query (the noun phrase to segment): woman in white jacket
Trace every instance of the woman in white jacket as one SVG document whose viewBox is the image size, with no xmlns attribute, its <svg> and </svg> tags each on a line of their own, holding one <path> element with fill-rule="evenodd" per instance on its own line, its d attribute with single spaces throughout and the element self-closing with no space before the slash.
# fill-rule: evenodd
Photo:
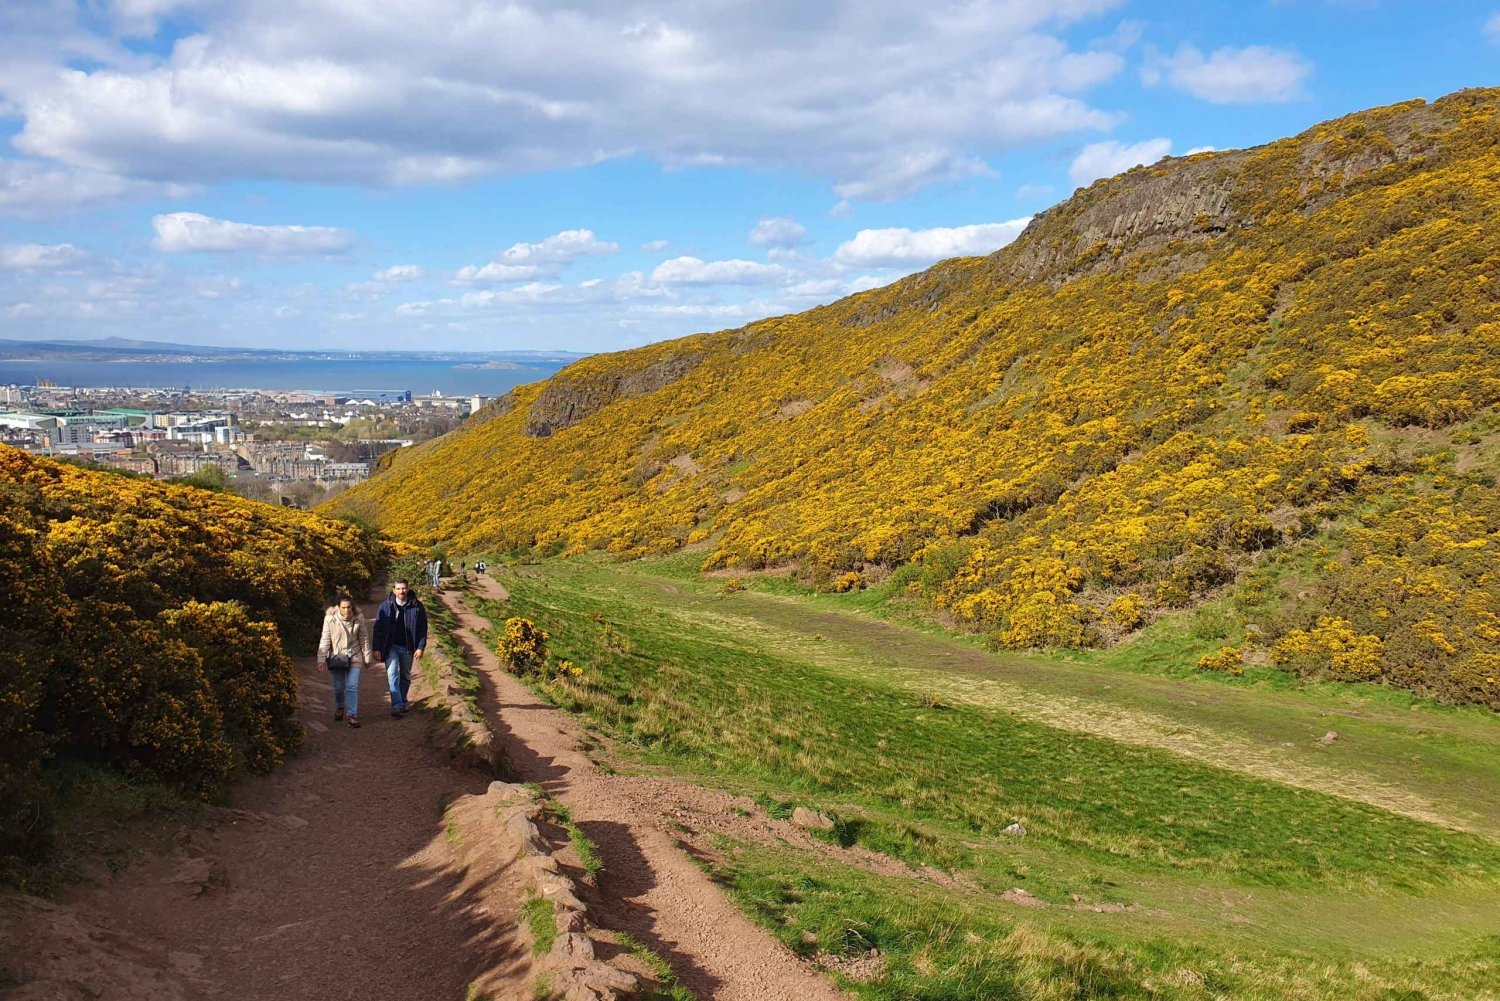
<svg viewBox="0 0 1500 1001">
<path fill-rule="evenodd" d="M 340 593 L 335 607 L 329 608 L 325 616 L 317 657 L 319 669 L 328 669 L 334 696 L 336 721 L 347 718 L 348 726 L 359 728 L 358 709 L 358 689 L 361 670 L 369 663 L 371 649 L 369 636 L 363 617 L 349 595 Z"/>
</svg>

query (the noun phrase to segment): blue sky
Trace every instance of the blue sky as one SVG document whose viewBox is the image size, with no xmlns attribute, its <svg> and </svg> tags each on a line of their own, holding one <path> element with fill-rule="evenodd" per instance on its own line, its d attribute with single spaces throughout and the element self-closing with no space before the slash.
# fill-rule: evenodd
<svg viewBox="0 0 1500 1001">
<path fill-rule="evenodd" d="M 970 0 L 961 3 L 597 0 L 541 5 L 525 0 L 4 0 L 0 23 L 0 338 L 113 337 L 286 347 L 612 350 L 805 308 L 893 280 L 949 255 L 991 252 L 1019 233 L 1028 217 L 1095 179 L 1165 155 L 1260 144 L 1348 111 L 1500 82 L 1500 1 L 1254 0 L 1235 4 L 1104 0 Z"/>
</svg>

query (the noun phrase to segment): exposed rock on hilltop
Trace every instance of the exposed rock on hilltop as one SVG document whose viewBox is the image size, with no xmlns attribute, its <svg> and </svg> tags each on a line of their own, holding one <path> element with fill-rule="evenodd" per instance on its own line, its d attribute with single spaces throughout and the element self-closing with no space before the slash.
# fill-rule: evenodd
<svg viewBox="0 0 1500 1001">
<path fill-rule="evenodd" d="M 994 257 L 1003 276 L 1029 280 L 1060 281 L 1121 261 L 1121 254 L 1161 248 L 1176 241 L 1198 239 L 1265 222 L 1267 212 L 1302 210 L 1327 200 L 1330 185 L 1340 195 L 1362 176 L 1428 155 L 1438 150 L 1438 136 L 1459 123 L 1462 107 L 1455 101 L 1441 107 L 1417 101 L 1334 120 L 1298 138 L 1295 172 L 1303 181 L 1292 200 L 1267 201 L 1263 187 L 1267 151 L 1275 156 L 1289 151 L 1285 142 L 1255 149 L 1202 154 L 1133 169 L 1120 177 L 1101 180 L 1057 206 L 1037 215 L 1011 251 Z M 1363 144 L 1372 127 L 1378 129 L 1380 140 Z M 1341 135 L 1329 136 L 1327 131 L 1343 129 Z"/>
<path fill-rule="evenodd" d="M 1269 662 L 1311 677 L 1381 681 L 1500 708 L 1500 491 L 1500 280 L 1500 90 L 1477 90 L 1350 115 L 1261 148 L 1170 160 L 1097 183 L 1037 218 L 1017 242 L 990 257 L 948 260 L 916 276 L 805 313 L 580 362 L 542 386 L 517 389 L 515 411 L 396 457 L 390 470 L 338 501 L 420 541 L 446 540 L 461 546 L 644 554 L 702 545 L 706 569 L 789 566 L 829 590 L 882 582 L 892 597 L 923 603 L 1009 647 L 1118 643 L 1170 611 L 1218 601 L 1232 628 L 1202 667 L 1232 673 Z"/>
</svg>

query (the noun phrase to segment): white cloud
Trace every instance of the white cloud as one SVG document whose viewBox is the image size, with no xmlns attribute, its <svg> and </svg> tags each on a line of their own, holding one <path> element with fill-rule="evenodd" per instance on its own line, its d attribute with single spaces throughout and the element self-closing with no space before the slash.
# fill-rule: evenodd
<svg viewBox="0 0 1500 1001">
<path fill-rule="evenodd" d="M 89 257 L 86 253 L 70 244 L 19 244 L 15 245 L 0 245 L 0 270 L 29 270 L 56 269 L 79 263 Z"/>
<path fill-rule="evenodd" d="M 554 277 L 573 261 L 588 256 L 599 256 L 618 252 L 619 244 L 601 240 L 589 229 L 574 229 L 560 232 L 535 243 L 523 242 L 514 244 L 485 265 L 470 265 L 459 269 L 454 278 L 456 284 L 527 281 L 547 277 Z"/>
<path fill-rule="evenodd" d="M 1153 163 L 1170 153 L 1172 143 L 1169 138 L 1156 138 L 1128 145 L 1112 140 L 1095 143 L 1086 146 L 1079 152 L 1070 165 L 1069 176 L 1075 187 L 1085 186 L 1100 178 L 1112 176 L 1139 165 Z"/>
<path fill-rule="evenodd" d="M 378 282 L 401 282 L 421 280 L 427 276 L 427 270 L 419 265 L 394 265 L 378 271 L 372 276 L 372 280 Z"/>
<path fill-rule="evenodd" d="M 198 213 L 181 212 L 154 216 L 152 221 L 157 235 L 152 245 L 157 249 L 168 252 L 248 252 L 268 256 L 327 255 L 344 253 L 352 246 L 353 238 L 349 231 L 328 227 L 289 225 L 265 226 L 212 218 Z"/>
<path fill-rule="evenodd" d="M 1495 14 L 1491 15 L 1484 25 L 1483 32 L 1488 39 L 1493 42 L 1500 42 L 1500 12 L 1496 12 Z"/>
<path fill-rule="evenodd" d="M 651 281 L 672 285 L 756 285 L 777 283 L 785 279 L 787 272 L 781 265 L 766 264 L 745 260 L 724 260 L 707 262 L 695 257 L 683 256 L 660 263 L 651 273 Z"/>
<path fill-rule="evenodd" d="M 1182 156 L 1192 156 L 1197 154 L 1217 151 L 1217 147 L 1210 145 L 1205 145 L 1188 149 Z"/>
<path fill-rule="evenodd" d="M 514 266 L 539 265 L 562 265 L 581 257 L 616 253 L 619 249 L 618 244 L 599 240 L 590 229 L 573 229 L 560 232 L 535 243 L 515 243 L 496 258 L 499 263 Z"/>
<path fill-rule="evenodd" d="M 788 248 L 798 246 L 807 240 L 807 229 L 794 219 L 787 217 L 771 217 L 761 219 L 748 236 L 750 241 L 758 246 L 778 248 Z"/>
<path fill-rule="evenodd" d="M 508 265 L 492 261 L 482 266 L 470 265 L 461 268 L 455 273 L 454 283 L 461 284 L 491 282 L 496 283 L 531 280 L 542 276 L 545 272 L 543 268 L 535 265 Z"/>
<path fill-rule="evenodd" d="M 26 160 L 0 159 L 0 213 L 31 216 L 44 215 L 89 204 L 129 197 L 178 197 L 194 190 L 188 186 L 135 181 L 112 174 Z"/>
<path fill-rule="evenodd" d="M 665 239 L 656 239 L 642 244 L 640 248 L 642 251 L 650 253 L 658 253 L 667 249 L 671 246 L 670 241 Z"/>
<path fill-rule="evenodd" d="M 1218 49 L 1206 57 L 1194 45 L 1182 44 L 1174 55 L 1148 65 L 1143 71 L 1142 78 L 1147 85 L 1155 85 L 1164 79 L 1174 87 L 1208 102 L 1218 104 L 1242 104 L 1287 102 L 1304 97 L 1303 84 L 1312 71 L 1312 64 L 1294 51 L 1260 46 Z"/>
<path fill-rule="evenodd" d="M 840 265 L 861 267 L 919 268 L 949 257 L 989 254 L 1013 241 L 1031 220 L 1027 217 L 1004 222 L 922 230 L 895 228 L 862 230 L 838 248 L 834 257 Z"/>
<path fill-rule="evenodd" d="M 979 158 L 941 149 L 926 149 L 881 156 L 879 164 L 872 164 L 861 172 L 857 179 L 841 181 L 834 185 L 834 191 L 841 199 L 891 201 L 907 197 L 926 187 L 973 177 L 992 176 L 994 172 Z"/>
<path fill-rule="evenodd" d="M 63 3 L 16 51 L 40 51 L 43 66 L 0 72 L 0 104 L 23 122 L 13 144 L 28 155 L 107 175 L 157 182 L 209 182 L 238 177 L 367 184 L 411 184 L 588 165 L 612 158 L 643 155 L 667 166 L 716 164 L 800 170 L 833 181 L 840 198 L 890 200 L 929 185 L 988 173 L 984 159 L 1026 145 L 1112 124 L 1117 116 L 1090 103 L 1087 94 L 1122 71 L 1123 57 L 1110 48 L 1071 49 L 1067 32 L 1120 6 L 1123 0 L 991 0 L 927 7 L 889 0 L 833 0 L 813 6 L 655 0 L 648 4 L 545 4 L 537 0 L 430 0 L 425 5 L 269 0 L 211 4 L 190 0 L 125 0 L 88 19 Z M 151 35 L 169 15 L 189 24 L 164 55 L 119 45 L 119 37 Z M 0 68 L 11 50 L 0 40 Z"/>
</svg>

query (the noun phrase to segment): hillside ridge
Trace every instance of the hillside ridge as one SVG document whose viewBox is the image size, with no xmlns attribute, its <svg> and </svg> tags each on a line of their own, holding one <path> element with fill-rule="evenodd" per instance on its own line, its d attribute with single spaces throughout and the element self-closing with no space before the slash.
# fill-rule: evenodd
<svg viewBox="0 0 1500 1001">
<path fill-rule="evenodd" d="M 1488 88 L 1356 113 L 1261 147 L 1170 160 L 1097 182 L 1036 218 L 1018 241 L 988 257 L 953 259 L 887 286 L 805 312 L 579 361 L 547 382 L 519 388 L 470 427 L 394 457 L 378 477 L 336 502 L 410 541 L 490 551 L 657 553 L 701 545 L 706 569 L 789 568 L 825 590 L 884 587 L 890 596 L 1008 647 L 1101 646 L 1132 638 L 1160 617 L 1212 605 L 1224 614 L 1203 668 L 1232 674 L 1270 664 L 1306 677 L 1396 684 L 1452 701 L 1500 705 L 1500 576 L 1494 568 L 1500 513 L 1492 488 L 1500 468 L 1500 303 L 1491 278 L 1500 268 L 1500 90 Z"/>
</svg>

